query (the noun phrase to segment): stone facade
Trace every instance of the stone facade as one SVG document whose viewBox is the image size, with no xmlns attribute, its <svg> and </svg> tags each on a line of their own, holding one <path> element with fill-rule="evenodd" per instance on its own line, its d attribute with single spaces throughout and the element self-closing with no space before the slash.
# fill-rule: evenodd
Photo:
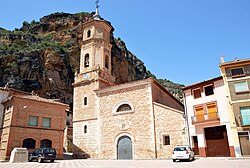
<svg viewBox="0 0 250 168">
<path fill-rule="evenodd" d="M 157 158 L 162 158 L 171 157 L 172 153 L 172 149 L 177 145 L 181 145 L 186 144 L 185 141 L 185 127 L 183 119 L 183 112 L 164 105 L 154 102 L 153 105 L 154 111 L 156 139 Z M 163 136 L 164 136 L 167 135 L 170 137 L 170 145 L 163 145 Z M 173 126 L 175 125 L 179 126 L 177 127 Z"/>
<path fill-rule="evenodd" d="M 65 111 L 68 107 L 68 105 L 64 104 L 51 100 L 41 98 L 37 96 L 29 95 L 12 95 L 2 102 L 5 107 L 2 132 L 1 139 L 1 159 L 9 159 L 12 149 L 16 147 L 27 147 L 29 151 L 44 145 L 42 142 L 51 142 L 51 147 L 55 148 L 59 157 L 62 158 L 63 154 L 63 143 L 65 123 Z M 37 117 L 37 125 L 30 125 L 30 116 L 34 116 Z M 29 149 L 29 144 L 25 144 L 25 140 L 32 139 L 34 143 Z M 44 127 L 44 118 L 50 119 L 49 126 Z M 49 144 L 45 144 L 46 146 Z"/>
<path fill-rule="evenodd" d="M 80 71 L 75 77 L 74 90 L 73 134 L 74 154 L 75 157 L 80 157 L 100 159 L 150 159 L 171 157 L 173 147 L 178 144 L 185 144 L 183 133 L 184 123 L 183 117 L 184 111 L 183 105 L 166 90 L 155 80 L 151 78 L 137 81 L 118 84 L 114 82 L 116 78 L 112 70 L 110 35 L 113 29 L 105 20 L 92 20 L 83 25 L 83 44 L 81 48 Z M 163 141 L 163 135 L 167 135 L 170 139 L 166 145 Z M 119 74 L 120 77 L 127 74 Z"/>
<path fill-rule="evenodd" d="M 152 86 L 157 87 L 155 80 L 150 79 L 127 83 L 109 87 L 98 90 L 95 90 L 97 102 L 96 111 L 97 113 L 95 117 L 91 119 L 81 120 L 74 119 L 74 144 L 77 146 L 78 152 L 82 152 L 82 156 L 101 159 L 117 159 L 117 147 L 118 139 L 123 136 L 130 136 L 133 145 L 132 149 L 133 153 L 133 159 L 145 159 L 164 158 L 171 157 L 173 147 L 178 144 L 180 145 L 185 143 L 183 132 L 184 127 L 183 110 L 177 110 L 165 105 L 153 102 L 152 91 Z M 131 110 L 123 112 L 117 112 L 116 108 L 123 104 L 127 104 L 131 105 Z M 163 145 L 162 135 L 169 135 L 171 138 L 171 145 Z M 87 126 L 87 132 L 84 134 L 84 127 Z M 184 107 L 179 104 L 180 109 Z M 75 114 L 73 115 L 77 116 L 79 115 Z"/>
</svg>

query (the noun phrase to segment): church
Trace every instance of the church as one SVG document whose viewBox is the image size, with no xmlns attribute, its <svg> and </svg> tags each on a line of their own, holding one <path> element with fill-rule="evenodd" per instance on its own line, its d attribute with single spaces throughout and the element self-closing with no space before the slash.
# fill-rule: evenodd
<svg viewBox="0 0 250 168">
<path fill-rule="evenodd" d="M 162 86 L 156 80 L 151 78 L 123 83 L 115 83 L 115 77 L 112 73 L 111 52 L 112 45 L 110 41 L 113 30 L 114 30 L 110 23 L 102 19 L 99 14 L 97 5 L 95 16 L 91 19 L 82 25 L 83 37 L 80 59 L 80 68 L 79 72 L 75 74 L 74 88 L 73 117 L 73 140 L 75 156 L 81 158 L 106 159 L 146 159 L 167 158 L 171 157 L 174 146 L 186 144 L 185 135 L 184 106 Z"/>
</svg>

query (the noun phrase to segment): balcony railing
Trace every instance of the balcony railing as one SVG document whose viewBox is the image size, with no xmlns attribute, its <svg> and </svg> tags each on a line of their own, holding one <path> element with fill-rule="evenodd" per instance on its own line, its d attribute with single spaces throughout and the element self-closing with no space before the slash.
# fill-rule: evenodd
<svg viewBox="0 0 250 168">
<path fill-rule="evenodd" d="M 250 126 L 250 115 L 245 115 L 243 116 L 239 116 L 239 121 L 240 119 L 241 126 Z"/>
<path fill-rule="evenodd" d="M 212 120 L 218 120 L 219 118 L 219 113 L 217 112 L 214 112 L 205 114 L 197 115 L 191 117 L 192 121 L 192 123 L 199 122 L 207 121 Z"/>
</svg>

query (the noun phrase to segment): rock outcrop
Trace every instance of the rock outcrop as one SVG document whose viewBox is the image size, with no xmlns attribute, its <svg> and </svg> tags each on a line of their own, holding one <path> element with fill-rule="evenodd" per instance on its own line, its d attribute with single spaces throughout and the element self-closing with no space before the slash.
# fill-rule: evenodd
<svg viewBox="0 0 250 168">
<path fill-rule="evenodd" d="M 82 24 L 92 18 L 93 14 L 83 12 L 83 13 L 72 14 L 64 13 L 55 13 L 41 18 L 39 22 L 33 21 L 31 23 L 23 22 L 23 26 L 19 29 L 15 29 L 14 31 L 10 31 L 0 28 L 0 86 L 9 85 L 7 86 L 29 92 L 33 91 L 40 96 L 47 98 L 54 98 L 61 99 L 62 102 L 72 104 L 73 91 L 72 84 L 74 81 L 74 74 L 79 68 L 80 52 L 80 48 L 82 41 Z M 116 83 L 122 83 L 147 78 L 147 71 L 144 63 L 133 54 L 127 50 L 125 43 L 120 39 L 115 39 L 112 34 L 112 57 L 113 75 L 116 76 Z"/>
<path fill-rule="evenodd" d="M 73 93 L 72 83 L 74 82 L 74 72 L 79 70 L 80 50 L 83 35 L 82 24 L 93 18 L 93 13 L 83 13 L 72 14 L 66 13 L 55 13 L 41 18 L 39 22 L 33 21 L 29 23 L 24 20 L 22 28 L 10 31 L 0 28 L 0 87 L 7 85 L 10 87 L 29 92 L 34 92 L 40 96 L 46 98 L 52 98 L 61 99 L 62 102 L 72 105 Z M 111 36 L 112 50 L 112 73 L 115 77 L 116 83 L 122 83 L 156 76 L 148 72 L 143 62 L 127 49 L 125 43 L 119 38 L 117 39 Z M 182 94 L 181 89 L 183 85 L 179 85 L 167 80 L 163 80 L 159 79 L 158 81 L 166 87 L 177 99 L 182 101 Z"/>
</svg>

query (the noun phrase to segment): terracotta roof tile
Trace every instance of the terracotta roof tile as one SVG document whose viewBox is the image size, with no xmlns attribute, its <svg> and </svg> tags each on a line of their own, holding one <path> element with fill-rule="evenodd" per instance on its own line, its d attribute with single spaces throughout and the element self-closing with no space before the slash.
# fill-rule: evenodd
<svg viewBox="0 0 250 168">
<path fill-rule="evenodd" d="M 17 95 L 13 96 L 16 97 L 26 99 L 38 101 L 43 102 L 51 103 L 61 105 L 68 106 L 68 105 L 57 101 L 54 99 L 48 99 L 44 98 L 34 95 Z"/>
</svg>

